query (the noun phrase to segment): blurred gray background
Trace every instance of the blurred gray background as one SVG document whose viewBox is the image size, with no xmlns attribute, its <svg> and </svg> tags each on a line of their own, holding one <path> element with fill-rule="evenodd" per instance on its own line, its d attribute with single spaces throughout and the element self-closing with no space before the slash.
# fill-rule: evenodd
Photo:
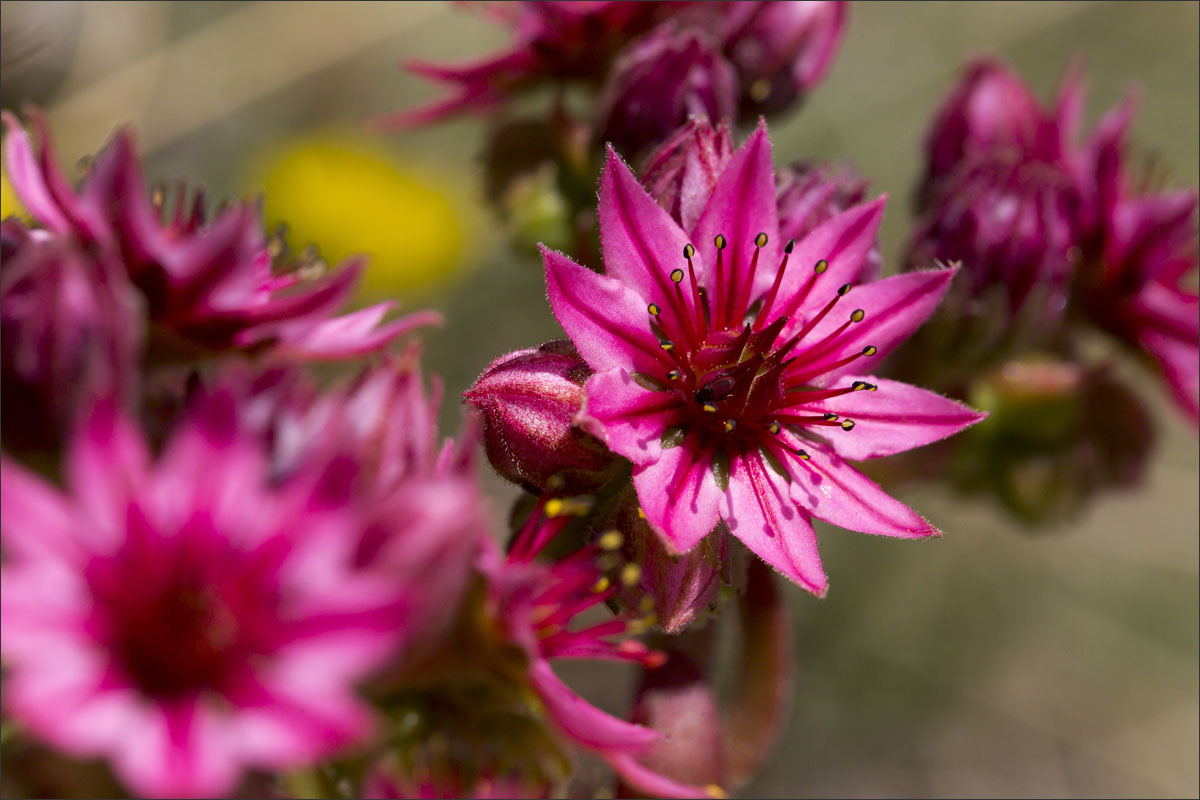
<svg viewBox="0 0 1200 800">
<path fill-rule="evenodd" d="M 1031 533 L 982 501 L 963 501 L 933 486 L 906 490 L 904 497 L 947 533 L 941 540 L 911 543 L 819 529 L 832 591 L 823 602 L 793 590 L 798 666 L 795 713 L 778 749 L 746 793 L 757 796 L 1194 796 L 1198 795 L 1198 478 L 1197 437 L 1145 379 L 1142 388 L 1160 417 L 1160 447 L 1140 491 L 1100 498 L 1078 522 Z M 4 3 L 1 91 L 5 109 L 33 101 L 46 108 L 66 165 L 97 149 L 119 124 L 136 128 L 153 177 L 199 180 L 217 197 L 275 187 L 284 197 L 268 200 L 268 211 L 291 212 L 293 243 L 331 247 L 383 213 L 394 235 L 362 246 L 378 257 L 370 292 L 397 295 L 406 307 L 433 306 L 447 314 L 446 328 L 427 339 L 427 368 L 446 379 L 446 425 L 457 425 L 456 397 L 495 356 L 560 334 L 546 305 L 540 269 L 510 255 L 496 222 L 481 205 L 477 158 L 485 129 L 476 119 L 370 138 L 360 129 L 363 118 L 431 99 L 437 89 L 397 69 L 398 59 L 466 60 L 501 46 L 508 34 L 477 14 L 442 3 Z M 854 4 L 845 44 L 828 78 L 798 113 L 771 126 L 777 162 L 803 157 L 846 160 L 892 198 L 883 228 L 884 253 L 896 259 L 910 223 L 908 199 L 921 164 L 920 141 L 929 115 L 969 56 L 992 53 L 1008 60 L 1043 97 L 1050 97 L 1068 60 L 1082 55 L 1089 81 L 1088 124 L 1136 83 L 1143 97 L 1135 131 L 1139 152 L 1168 166 L 1171 184 L 1196 186 L 1198 173 L 1198 7 L 1196 3 Z M 351 166 L 391 176 L 364 198 L 336 183 L 316 199 L 291 196 L 288 169 L 301 170 L 320 153 L 286 157 L 314 135 L 364 155 Z M 513 492 L 494 479 L 488 485 L 499 520 Z M 613 691 L 597 701 L 619 711 L 627 697 Z M 412 201 L 393 208 L 363 207 L 390 196 Z M 588 686 L 598 685 L 586 672 L 571 672 Z"/>
</svg>

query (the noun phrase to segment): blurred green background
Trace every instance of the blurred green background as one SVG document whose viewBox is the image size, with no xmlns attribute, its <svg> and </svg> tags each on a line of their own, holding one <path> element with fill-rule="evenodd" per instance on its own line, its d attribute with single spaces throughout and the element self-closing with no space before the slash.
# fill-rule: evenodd
<svg viewBox="0 0 1200 800">
<path fill-rule="evenodd" d="M 1140 491 L 1101 498 L 1075 523 L 1027 532 L 983 501 L 963 501 L 933 486 L 905 490 L 903 496 L 946 532 L 945 538 L 918 544 L 819 529 L 832 590 L 823 602 L 793 590 L 798 662 L 795 713 L 779 747 L 746 794 L 757 796 L 1196 796 L 1198 792 L 1198 466 L 1196 437 L 1145 379 L 1143 389 L 1160 420 L 1160 447 Z M 329 259 L 362 250 L 376 257 L 364 296 L 396 295 L 408 309 L 428 305 L 446 313 L 447 327 L 427 338 L 427 368 L 446 379 L 446 425 L 458 424 L 457 396 L 494 357 L 560 335 L 546 304 L 540 268 L 510 255 L 496 220 L 482 207 L 478 159 L 485 126 L 471 119 L 404 133 L 369 135 L 363 119 L 432 98 L 437 89 L 397 69 L 399 59 L 465 60 L 501 46 L 508 35 L 478 15 L 440 3 L 4 3 L 0 92 L 5 109 L 35 101 L 46 109 L 66 165 L 95 150 L 122 123 L 135 127 L 153 177 L 201 182 L 215 198 L 268 190 L 267 217 L 288 217 L 293 246 L 315 243 Z M 881 235 L 888 260 L 898 257 L 910 223 L 908 199 L 921 165 L 920 142 L 928 116 L 969 56 L 992 53 L 1009 60 L 1043 97 L 1050 97 L 1068 60 L 1082 55 L 1089 80 L 1089 123 L 1137 84 L 1142 100 L 1135 132 L 1140 153 L 1166 164 L 1173 185 L 1196 185 L 1198 174 L 1198 5 L 1194 3 L 855 3 L 843 49 L 829 76 L 798 113 L 771 126 L 777 163 L 801 157 L 846 160 L 892 198 Z M 568 673 L 604 706 L 620 711 L 628 700 L 607 667 L 599 674 L 580 667 Z M 489 478 L 498 520 L 513 491 Z"/>
</svg>

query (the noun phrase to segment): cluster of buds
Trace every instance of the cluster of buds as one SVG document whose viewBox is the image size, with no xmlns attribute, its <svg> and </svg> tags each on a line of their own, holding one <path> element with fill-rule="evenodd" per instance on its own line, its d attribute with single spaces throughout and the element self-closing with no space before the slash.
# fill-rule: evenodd
<svg viewBox="0 0 1200 800">
<path fill-rule="evenodd" d="M 975 436 L 963 473 L 980 486 L 993 486 L 1005 504 L 1026 519 L 1044 520 L 1075 509 L 1101 486 L 1136 484 L 1150 447 L 1149 415 L 1135 394 L 1120 385 L 1106 364 L 1082 361 L 1080 339 L 1090 329 L 1102 331 L 1157 369 L 1175 401 L 1195 424 L 1198 411 L 1198 301 L 1194 283 L 1197 265 L 1197 196 L 1194 190 L 1157 191 L 1138 179 L 1129 166 L 1125 137 L 1134 112 L 1131 98 L 1106 114 L 1086 143 L 1076 143 L 1083 106 L 1082 77 L 1075 67 L 1066 73 L 1054 109 L 1044 109 L 1018 76 L 998 61 L 973 63 L 934 118 L 927 140 L 927 171 L 917 196 L 919 217 L 907 258 L 910 270 L 936 260 L 962 264 L 948 303 L 901 357 L 895 372 L 964 398 L 980 398 L 998 414 L 992 433 L 1006 428 L 1003 420 L 1020 415 L 1022 435 Z M 1109 443 L 1133 443 L 1109 462 L 1124 465 L 1115 472 L 1101 466 Z M 1049 436 L 1033 432 L 1032 418 L 1057 420 Z M 1000 410 L 1037 407 L 1036 415 Z"/>
<path fill-rule="evenodd" d="M 594 177 L 607 142 L 629 157 L 640 157 L 657 147 L 692 116 L 747 122 L 793 109 L 826 75 L 840 46 L 849 7 L 842 2 L 787 2 L 495 3 L 484 7 L 513 31 L 514 43 L 502 53 L 459 67 L 410 62 L 411 72 L 455 88 L 450 98 L 378 119 L 379 126 L 397 128 L 428 124 L 462 112 L 502 109 L 517 95 L 546 86 L 579 88 L 592 99 L 587 112 L 572 118 L 561 101 L 545 117 L 524 117 L 495 124 L 485 151 L 490 197 L 518 243 L 549 242 L 580 252 L 594 251 Z"/>
</svg>

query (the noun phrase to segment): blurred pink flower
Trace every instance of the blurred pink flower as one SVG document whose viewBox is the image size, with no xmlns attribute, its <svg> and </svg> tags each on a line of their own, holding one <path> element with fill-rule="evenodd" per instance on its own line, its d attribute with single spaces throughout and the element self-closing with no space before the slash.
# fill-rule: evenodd
<svg viewBox="0 0 1200 800">
<path fill-rule="evenodd" d="M 358 260 L 327 276 L 311 277 L 304 268 L 276 271 L 256 206 L 239 202 L 208 218 L 202 192 L 189 197 L 185 185 L 180 182 L 171 217 L 164 219 L 164 193 L 147 191 L 130 132 L 122 130 L 96 158 L 77 192 L 57 167 L 50 137 L 39 113 L 29 114 L 41 142 L 37 152 L 14 116 L 6 113 L 5 161 L 15 191 L 33 218 L 52 235 L 71 238 L 97 258 L 122 265 L 144 300 L 145 312 L 153 323 L 151 345 L 169 358 L 182 348 L 184 356 L 226 349 L 264 349 L 298 358 L 319 360 L 357 357 L 379 349 L 412 329 L 438 320 L 433 312 L 423 312 L 379 325 L 393 304 L 384 303 L 341 316 L 333 315 L 348 299 L 365 264 Z"/>
<path fill-rule="evenodd" d="M 169 439 L 160 458 L 152 462 L 145 440 L 109 402 L 96 407 L 70 444 L 65 494 L 9 459 L 3 459 L 2 508 L 4 550 L 2 616 L 6 711 L 42 738 L 75 757 L 107 757 L 131 790 L 150 796 L 215 796 L 233 791 L 243 768 L 290 769 L 311 763 L 363 738 L 372 728 L 371 712 L 355 697 L 354 685 L 393 651 L 398 607 L 405 599 L 392 580 L 354 568 L 355 524 L 340 460 L 284 483 L 270 482 L 260 444 L 241 427 L 232 395 L 217 392 L 200 400 Z"/>
<path fill-rule="evenodd" d="M 579 616 L 617 595 L 621 579 L 610 580 L 602 566 L 605 553 L 620 547 L 620 537 L 584 547 L 554 562 L 535 561 L 569 521 L 576 498 L 542 498 L 521 530 L 514 536 L 506 557 L 490 550 L 481 561 L 488 583 L 494 617 L 501 633 L 522 648 L 529 659 L 528 680 L 542 702 L 548 718 L 571 744 L 606 760 L 627 784 L 648 795 L 658 797 L 684 797 L 725 796 L 718 787 L 696 787 L 674 781 L 651 770 L 637 760 L 661 737 L 655 731 L 611 716 L 587 702 L 558 678 L 550 662 L 554 659 L 610 659 L 631 661 L 651 667 L 661 664 L 664 656 L 633 639 L 620 637 L 628 632 L 631 624 L 618 616 L 581 628 L 571 626 Z"/>
<path fill-rule="evenodd" d="M 596 375 L 589 380 L 580 424 L 634 464 L 634 483 L 648 521 L 674 551 L 687 552 L 722 521 L 755 553 L 810 591 L 823 595 L 827 585 L 810 516 L 862 532 L 913 538 L 937 533 L 931 525 L 845 462 L 901 452 L 940 439 L 977 422 L 982 415 L 929 391 L 856 372 L 863 358 L 875 362 L 911 334 L 936 306 L 954 273 L 953 269 L 896 276 L 862 286 L 854 310 L 832 314 L 853 286 L 844 279 L 858 274 L 875 240 L 884 201 L 859 205 L 826 221 L 802 240 L 781 246 L 770 145 L 762 125 L 729 161 L 697 223 L 686 232 L 648 195 L 618 156 L 610 151 L 600 188 L 600 228 L 606 275 L 598 275 L 544 248 L 548 293 L 554 313 Z"/>
<path fill-rule="evenodd" d="M 1128 164 L 1126 137 L 1137 106 L 1133 97 L 1111 111 L 1101 122 L 1084 152 L 1085 180 L 1089 182 L 1090 212 L 1084 259 L 1076 285 L 1078 303 L 1093 322 L 1157 362 L 1173 398 L 1195 425 L 1200 421 L 1200 299 L 1193 281 L 1200 258 L 1197 230 L 1197 192 L 1193 189 L 1154 192 L 1140 185 Z"/>
<path fill-rule="evenodd" d="M 108 259 L 92 259 L 72 241 L 28 229 L 15 217 L 2 222 L 3 271 L 0 275 L 0 356 L 4 445 L 19 450 L 57 450 L 64 431 L 76 422 L 79 413 L 100 396 L 133 397 L 138 383 L 138 365 L 143 333 L 137 293 L 125 278 L 123 270 Z"/>
</svg>

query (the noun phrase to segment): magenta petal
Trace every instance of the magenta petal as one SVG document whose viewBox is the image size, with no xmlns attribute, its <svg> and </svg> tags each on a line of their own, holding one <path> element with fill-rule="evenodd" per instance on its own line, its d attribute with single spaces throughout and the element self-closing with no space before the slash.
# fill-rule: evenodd
<svg viewBox="0 0 1200 800">
<path fill-rule="evenodd" d="M 539 659 L 530 665 L 529 676 L 551 719 L 573 741 L 583 747 L 607 753 L 639 753 L 660 737 L 658 733 L 648 728 L 621 720 L 595 707 L 566 686 L 555 674 L 547 660 Z"/>
<path fill-rule="evenodd" d="M 861 274 L 864 263 L 873 249 L 886 202 L 886 195 L 875 200 L 854 206 L 822 223 L 796 244 L 774 307 L 779 314 L 796 313 L 809 318 L 828 302 L 833 291 L 842 284 Z M 823 259 L 828 265 L 825 273 L 817 274 L 813 267 Z M 792 305 L 801 293 L 805 301 L 793 312 Z M 819 281 L 821 285 L 808 288 L 813 281 Z M 822 291 L 822 287 L 829 287 L 829 292 Z"/>
<path fill-rule="evenodd" d="M 687 266 L 682 250 L 689 241 L 686 234 L 662 207 L 649 195 L 619 156 L 610 147 L 601 181 L 599 200 L 599 217 L 605 274 L 630 286 L 643 298 L 667 308 L 677 290 L 669 275 L 674 269 Z M 692 258 L 698 277 L 702 279 L 702 261 L 698 254 Z M 685 293 L 685 298 L 690 305 L 691 293 Z"/>
<path fill-rule="evenodd" d="M 939 394 L 904 383 L 867 375 L 863 376 L 843 376 L 837 383 L 848 385 L 861 381 L 879 387 L 874 391 L 856 391 L 815 404 L 812 413 L 832 412 L 853 420 L 855 425 L 852 431 L 833 430 L 828 439 L 835 452 L 843 458 L 858 460 L 887 456 L 931 443 L 956 433 L 982 420 L 986 415 Z M 797 412 L 805 411 L 805 407 L 798 407 Z"/>
<path fill-rule="evenodd" d="M 729 489 L 721 499 L 721 513 L 732 533 L 761 558 L 789 579 L 818 596 L 823 596 L 829 587 L 818 552 L 816 535 L 808 516 L 789 495 L 788 486 L 784 479 L 766 466 L 756 453 L 730 459 Z"/>
<path fill-rule="evenodd" d="M 711 197 L 692 234 L 697 248 L 704 254 L 708 263 L 715 263 L 714 238 L 722 234 L 728 242 L 724 255 L 724 274 L 736 276 L 736 289 L 740 291 L 755 251 L 754 240 L 758 233 L 767 233 L 768 240 L 760 255 L 752 297 L 770 286 L 780 262 L 783 243 L 779 241 L 779 226 L 771 148 L 765 124 L 760 122 L 758 128 L 733 155 L 717 182 Z M 713 289 L 714 296 L 720 296 L 720 292 Z"/>
<path fill-rule="evenodd" d="M 128 506 L 132 496 L 144 482 L 149 462 L 149 452 L 140 434 L 121 413 L 113 401 L 99 403 L 91 412 L 72 442 L 67 467 L 71 489 L 89 520 L 89 529 L 94 530 L 94 545 L 103 550 L 104 542 L 114 542 L 118 540 L 126 523 Z"/>
<path fill-rule="evenodd" d="M 1174 399 L 1195 424 L 1200 414 L 1200 359 L 1198 355 L 1200 331 L 1200 299 L 1196 294 L 1172 289 L 1158 284 L 1149 284 L 1138 294 L 1132 311 L 1135 321 L 1138 343 L 1159 363 Z"/>
<path fill-rule="evenodd" d="M 429 310 L 413 313 L 383 325 L 378 325 L 395 303 L 386 302 L 326 320 L 301 333 L 282 340 L 274 352 L 311 360 L 339 360 L 363 356 L 381 349 L 402 336 L 419 327 L 442 324 L 443 318 L 438 312 Z"/>
<path fill-rule="evenodd" d="M 34 556 L 48 555 L 57 559 L 69 559 L 79 555 L 77 538 L 81 527 L 80 522 L 64 498 L 41 478 L 10 458 L 0 456 L 0 528 L 3 532 L 4 550 L 11 555 Z"/>
<path fill-rule="evenodd" d="M 818 342 L 841 327 L 855 309 L 864 309 L 865 317 L 861 322 L 853 323 L 836 341 L 836 345 L 808 359 L 802 351 L 790 370 L 790 375 L 817 375 L 813 382 L 826 386 L 837 376 L 871 369 L 899 343 L 908 338 L 928 317 L 938 305 L 957 269 L 948 269 L 901 274 L 856 287 L 840 300 L 836 309 L 832 311 L 805 337 L 806 341 Z M 784 329 L 782 335 L 785 339 L 800 330 L 811 313 L 793 318 Z M 837 368 L 828 369 L 835 362 L 863 351 L 867 346 L 876 348 L 873 354 Z M 830 286 L 830 296 L 834 296 L 836 286 Z"/>
<path fill-rule="evenodd" d="M 640 503 L 647 520 L 671 551 L 683 553 L 689 551 L 718 524 L 721 493 L 712 474 L 712 458 L 686 439 L 681 445 L 663 450 L 658 462 L 635 468 L 633 479 Z"/>
<path fill-rule="evenodd" d="M 542 253 L 545 265 L 548 297 L 555 316 L 586 362 L 598 372 L 618 367 L 657 375 L 663 372 L 666 358 L 650 328 L 646 301 L 633 290 L 616 279 L 599 275 L 577 264 L 565 256 L 542 246 Z"/>
<path fill-rule="evenodd" d="M 604 758 L 629 786 L 646 796 L 660 798 L 700 798 L 709 797 L 718 798 L 726 796 L 723 790 L 715 786 L 699 787 L 678 782 L 659 773 L 640 763 L 632 754 L 606 754 Z"/>
<path fill-rule="evenodd" d="M 791 497 L 815 517 L 836 526 L 859 532 L 903 538 L 921 538 L 941 534 L 936 528 L 906 505 L 885 492 L 882 488 L 851 466 L 839 455 L 825 446 L 805 443 L 809 459 L 793 472 L 796 477 L 791 486 Z"/>
<path fill-rule="evenodd" d="M 13 188 L 22 204 L 34 218 L 48 229 L 61 234 L 69 233 L 73 229 L 58 205 L 44 180 L 28 135 L 15 117 L 10 112 L 3 112 L 1 116 L 7 131 L 4 141 L 4 164 Z"/>
<path fill-rule="evenodd" d="M 227 794 L 236 780 L 238 763 L 235 754 L 229 751 L 215 713 L 201 707 L 201 702 L 193 699 L 181 701 L 147 713 L 143 729 L 128 734 L 115 748 L 114 756 L 116 769 L 121 778 L 138 794 L 151 797 L 217 797 Z"/>
<path fill-rule="evenodd" d="M 667 428 L 678 421 L 680 409 L 679 397 L 673 392 L 655 392 L 638 385 L 624 368 L 615 368 L 595 375 L 588 380 L 584 404 L 575 421 L 579 426 L 601 440 L 613 451 L 629 459 L 637 466 L 655 463 L 661 455 L 661 437 Z"/>
</svg>

